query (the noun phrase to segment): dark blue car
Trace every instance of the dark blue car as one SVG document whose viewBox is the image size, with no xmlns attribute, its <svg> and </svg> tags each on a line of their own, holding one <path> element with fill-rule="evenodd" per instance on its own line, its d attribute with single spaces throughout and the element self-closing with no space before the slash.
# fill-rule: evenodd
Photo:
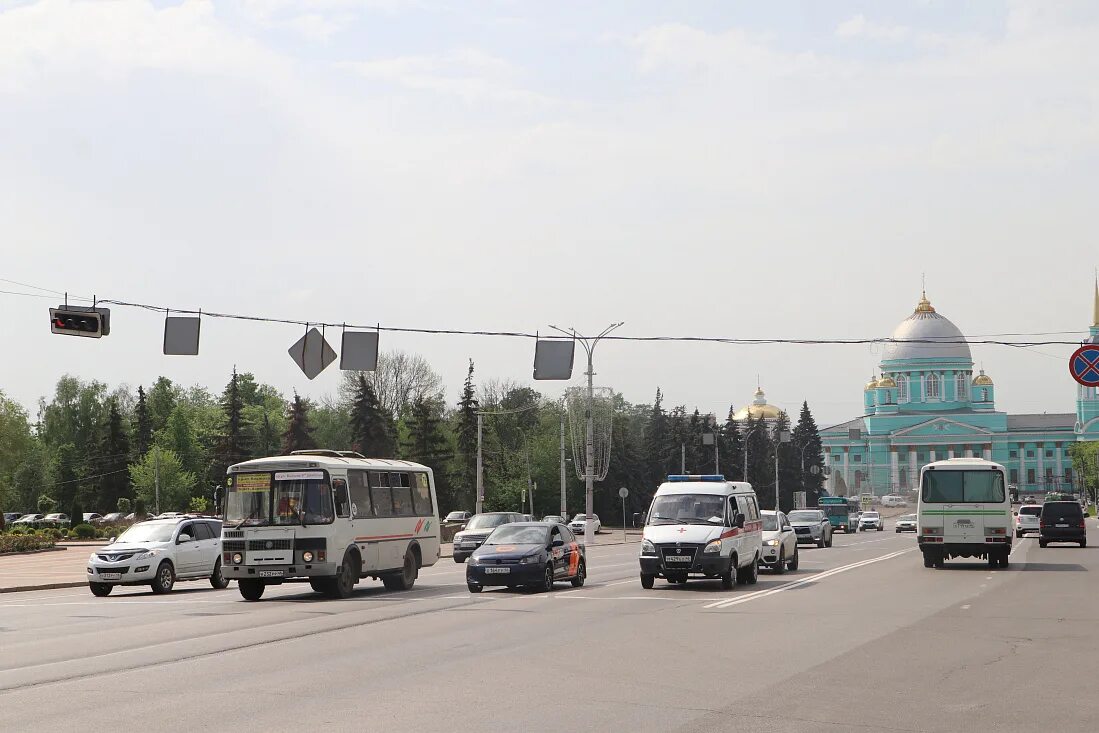
<svg viewBox="0 0 1099 733">
<path fill-rule="evenodd" d="M 565 525 L 542 522 L 509 523 L 498 527 L 470 557 L 467 566 L 467 585 L 471 593 L 480 592 L 484 586 L 533 587 L 545 591 L 551 591 L 555 582 L 569 580 L 575 588 L 582 586 L 586 578 L 586 562 L 584 548 Z"/>
</svg>

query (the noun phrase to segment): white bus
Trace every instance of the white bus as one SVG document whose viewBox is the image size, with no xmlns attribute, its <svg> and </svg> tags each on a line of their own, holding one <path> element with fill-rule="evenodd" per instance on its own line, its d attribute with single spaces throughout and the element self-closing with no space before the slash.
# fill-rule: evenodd
<svg viewBox="0 0 1099 733">
<path fill-rule="evenodd" d="M 955 458 L 927 464 L 921 471 L 918 513 L 918 545 L 923 555 L 925 567 L 942 567 L 946 558 L 969 557 L 986 558 L 990 567 L 1007 567 L 1012 543 L 1012 514 L 1004 467 L 998 463 L 976 458 Z"/>
<path fill-rule="evenodd" d="M 422 465 L 401 460 L 369 459 L 351 451 L 313 450 L 252 460 L 230 466 L 227 473 L 222 544 L 222 564 L 224 577 L 237 580 L 241 596 L 250 601 L 260 600 L 266 586 L 294 579 L 308 580 L 313 590 L 337 598 L 347 598 L 360 578 L 380 578 L 388 589 L 405 590 L 412 588 L 421 567 L 434 565 L 440 555 L 439 519 L 432 469 Z"/>
</svg>

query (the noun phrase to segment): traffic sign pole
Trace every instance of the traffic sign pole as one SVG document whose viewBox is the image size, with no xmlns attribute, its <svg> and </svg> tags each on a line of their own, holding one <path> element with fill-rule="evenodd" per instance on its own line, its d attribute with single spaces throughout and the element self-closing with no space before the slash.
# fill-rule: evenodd
<svg viewBox="0 0 1099 733">
<path fill-rule="evenodd" d="M 622 501 L 623 529 L 623 543 L 627 543 L 627 532 L 626 509 L 626 499 L 629 493 L 627 487 L 621 487 L 619 490 L 619 495 Z"/>
</svg>

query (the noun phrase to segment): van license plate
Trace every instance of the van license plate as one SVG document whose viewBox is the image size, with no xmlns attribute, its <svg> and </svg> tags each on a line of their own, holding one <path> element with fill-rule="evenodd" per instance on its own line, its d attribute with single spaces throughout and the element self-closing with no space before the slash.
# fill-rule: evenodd
<svg viewBox="0 0 1099 733">
<path fill-rule="evenodd" d="M 1067 528 L 1069 525 L 1065 523 L 1059 523 L 1055 525 L 1055 526 L 1059 528 Z"/>
<path fill-rule="evenodd" d="M 670 563 L 690 563 L 693 558 L 689 555 L 670 555 L 665 557 L 665 562 Z"/>
<path fill-rule="evenodd" d="M 121 580 L 121 573 L 108 572 L 106 573 L 100 573 L 99 575 L 100 579 L 105 580 Z"/>
<path fill-rule="evenodd" d="M 510 567 L 486 567 L 485 570 L 486 574 L 506 574 L 510 573 Z"/>
<path fill-rule="evenodd" d="M 268 577 L 272 578 L 284 576 L 284 570 L 260 570 L 258 573 L 259 577 Z"/>
</svg>

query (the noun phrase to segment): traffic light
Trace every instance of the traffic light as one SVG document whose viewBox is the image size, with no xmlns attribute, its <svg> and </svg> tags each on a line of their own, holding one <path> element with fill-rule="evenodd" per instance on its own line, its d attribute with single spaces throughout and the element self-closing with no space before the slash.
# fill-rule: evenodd
<svg viewBox="0 0 1099 733">
<path fill-rule="evenodd" d="M 50 308 L 51 332 L 55 334 L 70 335 L 94 338 L 99 338 L 110 333 L 109 321 L 110 309 L 75 306 L 60 306 L 56 308 Z"/>
</svg>

